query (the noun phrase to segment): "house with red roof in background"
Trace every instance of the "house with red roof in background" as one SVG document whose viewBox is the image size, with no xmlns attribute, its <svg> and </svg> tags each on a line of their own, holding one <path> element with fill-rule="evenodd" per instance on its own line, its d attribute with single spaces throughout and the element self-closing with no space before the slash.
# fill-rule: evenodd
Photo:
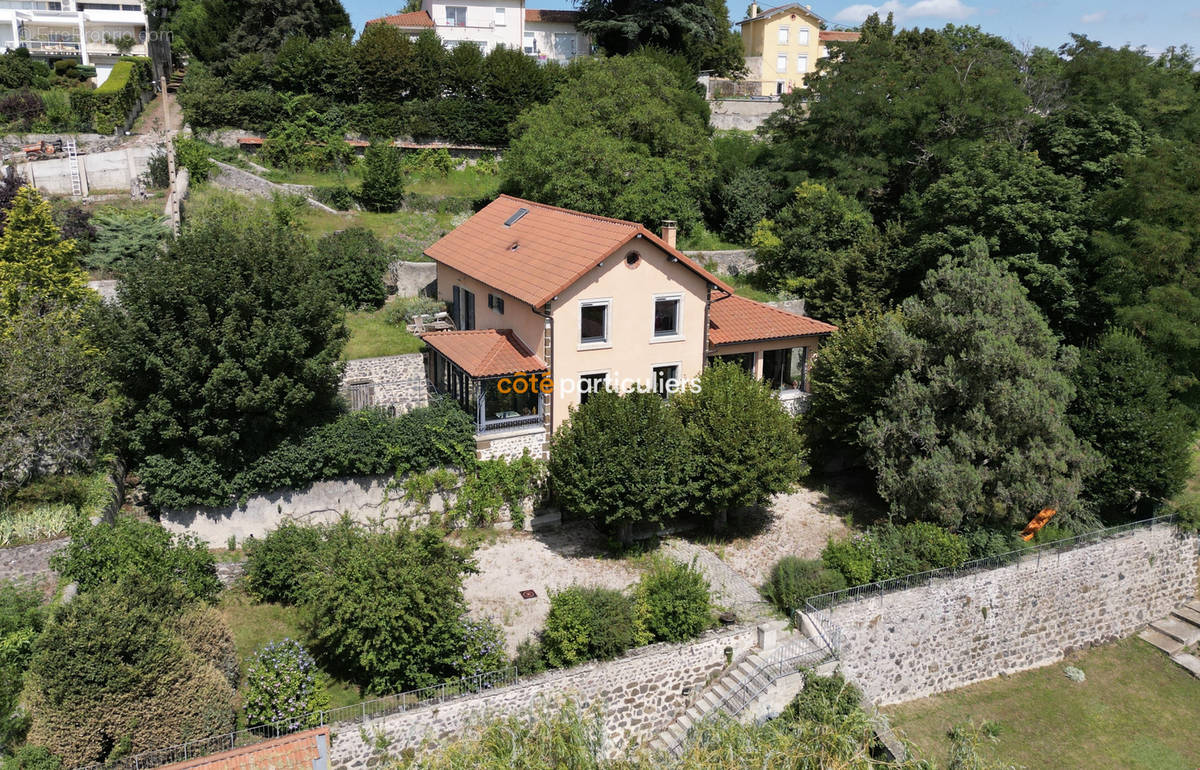
<svg viewBox="0 0 1200 770">
<path fill-rule="evenodd" d="M 447 47 L 468 44 L 477 45 L 485 55 L 499 46 L 522 51 L 542 62 L 553 61 L 565 64 L 576 57 L 591 54 L 591 38 L 576 27 L 579 15 L 577 11 L 527 9 L 523 0 L 423 0 L 421 9 L 415 12 L 397 13 L 370 20 L 367 24 L 386 24 L 396 27 L 414 39 L 424 30 L 434 30 Z"/>
<path fill-rule="evenodd" d="M 520 455 L 523 448 L 542 456 L 546 439 L 568 416 L 571 410 L 601 388 L 648 388 L 665 395 L 688 386 L 708 362 L 733 361 L 774 388 L 790 411 L 802 410 L 807 401 L 809 368 L 820 343 L 836 327 L 815 319 L 736 295 L 730 286 L 677 249 L 675 223 L 665 222 L 660 236 L 640 224 L 561 208 L 502 195 L 424 251 L 437 265 L 437 296 L 449 305 L 454 329 L 425 332 L 427 376 L 434 390 L 453 397 L 476 418 L 480 457 Z"/>
</svg>

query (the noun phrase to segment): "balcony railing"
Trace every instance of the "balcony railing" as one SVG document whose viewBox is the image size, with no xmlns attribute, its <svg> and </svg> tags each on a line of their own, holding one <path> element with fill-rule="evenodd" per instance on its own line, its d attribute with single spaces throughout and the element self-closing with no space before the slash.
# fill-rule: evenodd
<svg viewBox="0 0 1200 770">
<path fill-rule="evenodd" d="M 58 54 L 65 53 L 79 53 L 81 50 L 81 45 L 79 41 L 22 40 L 19 45 L 26 48 L 30 53 Z"/>
</svg>

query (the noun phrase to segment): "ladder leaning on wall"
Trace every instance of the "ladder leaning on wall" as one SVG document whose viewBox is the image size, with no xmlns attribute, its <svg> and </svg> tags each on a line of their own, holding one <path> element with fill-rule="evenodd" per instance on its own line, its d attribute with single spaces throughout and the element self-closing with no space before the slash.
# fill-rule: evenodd
<svg viewBox="0 0 1200 770">
<path fill-rule="evenodd" d="M 68 166 L 71 179 L 72 193 L 73 197 L 82 197 L 83 191 L 78 158 L 77 147 L 74 138 L 65 140 L 65 148 L 67 152 Z"/>
</svg>

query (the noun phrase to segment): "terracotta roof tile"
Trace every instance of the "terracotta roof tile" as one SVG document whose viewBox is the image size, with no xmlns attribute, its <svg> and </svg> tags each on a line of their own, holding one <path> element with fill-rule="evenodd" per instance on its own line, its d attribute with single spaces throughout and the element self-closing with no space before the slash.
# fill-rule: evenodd
<svg viewBox="0 0 1200 770">
<path fill-rule="evenodd" d="M 710 304 L 709 317 L 709 341 L 711 345 L 718 345 L 826 334 L 833 332 L 837 327 L 806 316 L 801 316 L 736 295 L 730 295 L 713 300 Z"/>
<path fill-rule="evenodd" d="M 722 289 L 733 291 L 727 285 L 639 224 L 536 203 L 506 195 L 501 196 L 425 250 L 425 255 L 535 307 L 541 307 L 625 244 L 639 237 L 656 244 L 686 267 Z M 522 209 L 527 212 L 509 225 L 504 224 Z"/>
<path fill-rule="evenodd" d="M 844 42 L 854 42 L 858 41 L 861 33 L 854 31 L 826 30 L 819 31 L 819 40 L 823 41 Z"/>
<path fill-rule="evenodd" d="M 455 363 L 473 378 L 502 376 L 521 372 L 529 373 L 547 371 L 548 367 L 542 360 L 531 352 L 511 329 L 487 329 L 432 332 L 422 335 L 423 341 Z"/>
<path fill-rule="evenodd" d="M 403 29 L 426 28 L 433 28 L 434 24 L 428 12 L 423 10 L 414 12 L 389 15 L 367 21 L 365 26 L 373 24 L 387 24 Z"/>
<path fill-rule="evenodd" d="M 579 12 L 575 11 L 561 10 L 529 9 L 525 9 L 525 22 L 532 22 L 557 23 L 565 23 L 576 24 L 579 18 Z"/>
<path fill-rule="evenodd" d="M 162 766 L 160 770 L 312 770 L 313 764 L 321 755 L 317 740 L 317 736 L 325 736 L 325 747 L 329 746 L 329 727 L 294 733 L 280 738 L 178 763 Z"/>
</svg>

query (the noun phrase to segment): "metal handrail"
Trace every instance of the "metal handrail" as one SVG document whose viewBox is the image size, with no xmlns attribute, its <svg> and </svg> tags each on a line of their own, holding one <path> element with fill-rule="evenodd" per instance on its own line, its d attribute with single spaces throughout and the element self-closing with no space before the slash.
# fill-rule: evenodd
<svg viewBox="0 0 1200 770">
<path fill-rule="evenodd" d="M 510 685 L 518 680 L 518 670 L 514 665 L 505 668 L 362 702 L 358 704 L 314 712 L 304 716 L 208 737 L 124 757 L 107 764 L 97 763 L 80 767 L 75 770 L 144 770 L 208 755 L 280 737 L 299 730 L 354 721 L 362 722 L 435 704 L 439 704 L 482 691 Z"/>
</svg>

